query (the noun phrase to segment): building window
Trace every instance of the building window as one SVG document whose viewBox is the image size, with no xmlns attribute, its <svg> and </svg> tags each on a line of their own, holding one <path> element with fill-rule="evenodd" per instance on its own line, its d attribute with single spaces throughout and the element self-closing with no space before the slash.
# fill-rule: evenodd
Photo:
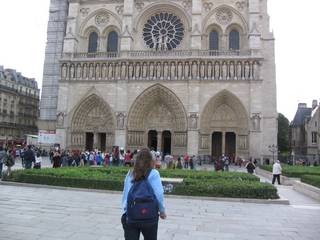
<svg viewBox="0 0 320 240">
<path fill-rule="evenodd" d="M 91 53 L 95 53 L 97 52 L 98 40 L 98 34 L 96 32 L 92 32 L 91 34 L 90 32 L 89 39 L 88 52 Z"/>
<path fill-rule="evenodd" d="M 312 132 L 312 143 L 315 144 L 317 143 L 317 132 Z"/>
<path fill-rule="evenodd" d="M 143 30 L 143 36 L 142 36 L 144 40 L 146 45 L 151 49 L 158 50 L 171 50 L 177 48 L 180 44 L 183 39 L 184 35 L 184 27 L 183 23 L 180 18 L 171 13 L 162 12 L 154 15 L 149 18 L 145 24 Z"/>
<path fill-rule="evenodd" d="M 315 127 L 317 127 L 318 123 L 317 125 L 317 121 L 315 121 Z"/>
<path fill-rule="evenodd" d="M 217 31 L 211 31 L 209 37 L 209 50 L 218 50 L 219 48 L 219 35 Z"/>
<path fill-rule="evenodd" d="M 232 30 L 229 34 L 229 49 L 232 50 L 239 50 L 240 48 L 240 35 L 238 31 L 236 30 Z"/>
<path fill-rule="evenodd" d="M 108 34 L 107 45 L 107 52 L 117 52 L 118 50 L 118 33 L 114 31 L 112 31 Z"/>
</svg>

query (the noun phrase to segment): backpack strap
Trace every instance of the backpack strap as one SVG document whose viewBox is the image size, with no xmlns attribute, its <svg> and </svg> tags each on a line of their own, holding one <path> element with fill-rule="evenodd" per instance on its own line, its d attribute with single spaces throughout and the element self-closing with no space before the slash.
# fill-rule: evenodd
<svg viewBox="0 0 320 240">
<path fill-rule="evenodd" d="M 145 178 L 147 181 L 148 179 L 148 178 L 152 170 L 152 168 L 149 168 L 146 173 Z"/>
</svg>

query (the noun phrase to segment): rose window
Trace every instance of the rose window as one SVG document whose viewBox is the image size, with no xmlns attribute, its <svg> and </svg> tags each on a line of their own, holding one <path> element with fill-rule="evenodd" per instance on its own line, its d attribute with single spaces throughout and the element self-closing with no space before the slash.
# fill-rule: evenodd
<svg viewBox="0 0 320 240">
<path fill-rule="evenodd" d="M 181 42 L 183 38 L 184 34 L 184 27 L 182 22 L 179 17 L 178 17 L 173 14 L 165 13 L 161 12 L 163 13 L 156 14 L 150 18 L 144 26 L 143 31 L 143 37 L 146 44 L 149 48 L 157 50 L 171 50 L 176 48 Z"/>
</svg>

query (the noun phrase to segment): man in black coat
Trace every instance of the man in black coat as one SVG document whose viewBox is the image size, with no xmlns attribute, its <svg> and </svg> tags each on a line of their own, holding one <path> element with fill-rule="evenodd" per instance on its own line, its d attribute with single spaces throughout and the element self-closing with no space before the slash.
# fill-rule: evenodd
<svg viewBox="0 0 320 240">
<path fill-rule="evenodd" d="M 32 150 L 30 145 L 28 145 L 27 149 L 24 153 L 25 168 L 27 169 L 31 169 L 32 165 L 32 162 L 35 162 L 35 156 L 33 151 Z"/>
</svg>

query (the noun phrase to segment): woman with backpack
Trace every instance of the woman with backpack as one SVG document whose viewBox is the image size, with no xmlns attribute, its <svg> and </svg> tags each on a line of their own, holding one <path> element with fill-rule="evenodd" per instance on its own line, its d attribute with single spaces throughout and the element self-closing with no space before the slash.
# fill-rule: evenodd
<svg viewBox="0 0 320 240">
<path fill-rule="evenodd" d="M 139 240 L 141 232 L 145 240 L 156 240 L 157 238 L 158 225 L 159 215 L 161 219 L 165 219 L 166 215 L 164 206 L 163 187 L 161 181 L 159 172 L 154 167 L 154 160 L 150 150 L 145 148 L 141 150 L 137 153 L 134 169 L 129 171 L 125 179 L 122 201 L 123 213 L 121 220 L 123 227 L 125 240 Z"/>
</svg>

